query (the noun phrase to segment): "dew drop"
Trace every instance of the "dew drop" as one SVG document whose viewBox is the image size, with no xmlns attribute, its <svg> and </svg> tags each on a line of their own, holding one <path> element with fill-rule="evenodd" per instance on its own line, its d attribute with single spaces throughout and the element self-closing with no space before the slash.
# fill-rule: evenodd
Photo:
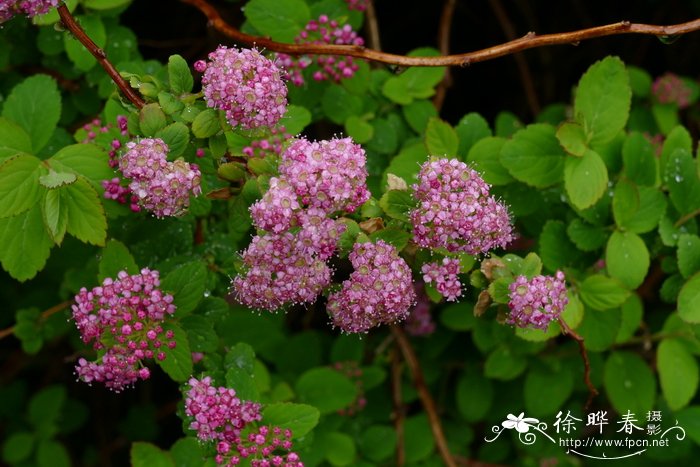
<svg viewBox="0 0 700 467">
<path fill-rule="evenodd" d="M 625 380 L 624 383 L 624 387 L 627 388 L 631 388 L 632 386 L 632 382 L 629 380 Z"/>
<path fill-rule="evenodd" d="M 660 41 L 665 44 L 671 44 L 678 40 L 680 38 L 680 34 L 673 34 L 671 35 L 663 35 L 657 36 Z"/>
<path fill-rule="evenodd" d="M 683 181 L 683 177 L 679 174 L 676 174 L 674 178 L 674 180 L 678 183 L 682 182 Z"/>
</svg>

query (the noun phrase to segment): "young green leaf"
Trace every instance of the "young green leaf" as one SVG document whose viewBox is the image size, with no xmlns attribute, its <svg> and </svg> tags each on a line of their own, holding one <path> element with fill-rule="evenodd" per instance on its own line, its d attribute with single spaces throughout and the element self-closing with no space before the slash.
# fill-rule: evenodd
<svg viewBox="0 0 700 467">
<path fill-rule="evenodd" d="M 85 243 L 101 246 L 105 244 L 107 224 L 103 206 L 99 196 L 97 192 L 84 177 L 78 177 L 75 183 L 61 188 L 61 202 L 65 204 L 67 215 L 67 232 Z"/>
<path fill-rule="evenodd" d="M 558 127 L 556 134 L 556 136 L 563 148 L 571 155 L 580 157 L 583 156 L 587 149 L 586 138 L 583 128 L 580 124 L 572 122 L 565 122 Z"/>
<path fill-rule="evenodd" d="M 175 95 L 180 95 L 191 92 L 194 84 L 193 78 L 188 65 L 184 58 L 179 55 L 173 55 L 169 57 L 168 66 L 168 77 L 171 90 Z"/>
<path fill-rule="evenodd" d="M 61 198 L 61 190 L 53 189 L 55 190 L 48 190 L 41 205 L 45 225 L 51 237 L 56 244 L 61 245 L 67 229 L 68 217 L 67 208 L 65 203 Z"/>
<path fill-rule="evenodd" d="M 502 165 L 501 156 L 502 149 L 506 142 L 505 138 L 487 136 L 479 140 L 472 145 L 467 155 L 466 160 L 473 165 L 474 169 L 480 172 L 485 182 L 494 185 L 504 185 L 510 183 L 514 180 L 506 168 Z"/>
<path fill-rule="evenodd" d="M 53 156 L 48 162 L 53 169 L 58 172 L 72 172 L 88 179 L 91 183 L 93 187 L 99 191 L 103 190 L 101 183 L 102 180 L 109 180 L 115 176 L 115 172 L 109 165 L 109 158 L 107 153 L 101 148 L 93 144 L 75 144 L 64 147 Z"/>
<path fill-rule="evenodd" d="M 121 242 L 114 239 L 110 239 L 102 250 L 98 267 L 99 270 L 98 279 L 101 283 L 106 278 L 116 278 L 118 273 L 124 271 L 131 275 L 138 274 L 139 269 L 133 257 L 127 247 Z"/>
<path fill-rule="evenodd" d="M 585 209 L 593 205 L 602 197 L 606 190 L 608 181 L 608 172 L 605 164 L 598 153 L 588 149 L 581 158 L 568 157 L 566 161 L 564 172 L 565 188 L 571 202 L 577 209 Z"/>
<path fill-rule="evenodd" d="M 618 307 L 625 302 L 630 293 L 621 283 L 614 279 L 600 274 L 595 274 L 586 278 L 580 285 L 580 294 L 581 298 L 586 305 L 596 310 L 607 310 Z"/>
<path fill-rule="evenodd" d="M 555 128 L 547 124 L 533 124 L 516 132 L 511 139 L 504 144 L 501 153 L 501 162 L 515 179 L 537 188 L 542 188 L 552 185 L 561 181 L 563 177 L 564 162 L 566 158 L 566 154 L 559 144 L 555 134 Z"/>
<path fill-rule="evenodd" d="M 179 157 L 185 151 L 190 140 L 189 130 L 187 126 L 180 122 L 175 122 L 163 128 L 155 133 L 154 137 L 162 139 L 164 143 L 168 145 L 168 157 L 171 161 Z"/>
<path fill-rule="evenodd" d="M 185 316 L 193 311 L 204 296 L 206 286 L 207 274 L 205 265 L 200 261 L 192 261 L 179 266 L 164 277 L 161 282 L 161 289 L 174 295 L 174 303 L 177 307 L 176 316 L 181 317 Z"/>
<path fill-rule="evenodd" d="M 144 105 L 139 114 L 139 126 L 144 136 L 150 137 L 154 137 L 157 132 L 165 128 L 167 122 L 165 114 L 158 104 L 154 103 Z"/>
<path fill-rule="evenodd" d="M 44 266 L 50 254 L 50 250 L 54 243 L 45 228 L 40 205 L 37 203 L 27 211 L 9 218 L 0 219 L 0 261 L 4 269 L 14 278 L 20 281 L 25 281 L 34 277 Z M 23 233 L 18 236 L 18 232 Z"/>
<path fill-rule="evenodd" d="M 271 425 L 291 430 L 293 439 L 297 439 L 303 437 L 317 425 L 320 417 L 319 410 L 312 406 L 304 404 L 284 403 L 272 403 L 265 406 L 262 414 L 265 421 Z"/>
<path fill-rule="evenodd" d="M 428 122 L 425 134 L 425 142 L 429 155 L 451 157 L 456 156 L 459 144 L 458 135 L 452 126 L 438 118 L 431 118 Z"/>
<path fill-rule="evenodd" d="M 492 133 L 488 123 L 479 113 L 471 112 L 464 116 L 455 127 L 459 140 L 458 154 L 463 158 L 469 153 L 475 144 L 485 138 L 492 136 Z"/>
<path fill-rule="evenodd" d="M 692 399 L 697 389 L 700 378 L 697 360 L 687 349 L 685 345 L 678 339 L 663 339 L 659 345 L 657 351 L 657 365 L 662 392 L 671 410 L 676 411 L 686 406 Z"/>
<path fill-rule="evenodd" d="M 10 120 L 0 117 L 0 164 L 6 159 L 22 153 L 32 153 L 32 144 L 29 136 L 23 128 Z"/>
<path fill-rule="evenodd" d="M 616 230 L 609 238 L 606 249 L 606 266 L 610 276 L 619 280 L 629 289 L 636 289 L 643 281 L 647 274 L 650 264 L 650 255 L 645 243 L 639 236 L 631 232 L 621 232 Z"/>
<path fill-rule="evenodd" d="M 630 352 L 614 351 L 605 363 L 604 374 L 604 385 L 610 401 L 617 412 L 623 415 L 629 411 L 635 414 L 645 414 L 653 408 L 656 396 L 656 388 L 655 379 L 651 370 L 641 357 L 636 354 Z"/>
<path fill-rule="evenodd" d="M 21 154 L 5 161 L 0 167 L 0 218 L 10 217 L 26 211 L 36 204 L 46 190 L 39 183 L 40 177 L 48 172 L 37 157 Z"/>
</svg>

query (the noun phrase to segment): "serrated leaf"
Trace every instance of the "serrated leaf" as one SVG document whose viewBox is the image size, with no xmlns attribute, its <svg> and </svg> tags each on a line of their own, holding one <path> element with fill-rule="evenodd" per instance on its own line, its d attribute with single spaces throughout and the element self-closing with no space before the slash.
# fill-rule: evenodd
<svg viewBox="0 0 700 467">
<path fill-rule="evenodd" d="M 28 210 L 38 202 L 45 190 L 39 183 L 40 177 L 47 172 L 37 157 L 21 154 L 5 161 L 0 167 L 0 218 L 13 216 Z"/>
<path fill-rule="evenodd" d="M 167 357 L 163 360 L 156 360 L 158 364 L 171 378 L 177 382 L 184 382 L 192 375 L 193 365 L 191 351 L 185 331 L 178 325 L 172 322 L 164 322 L 162 326 L 165 332 L 172 331 L 174 336 L 173 338 L 176 343 L 176 347 L 172 349 L 167 346 L 162 347 L 161 349 Z"/>
<path fill-rule="evenodd" d="M 20 281 L 25 281 L 34 277 L 38 271 L 43 268 L 50 254 L 50 250 L 54 243 L 45 228 L 39 203 L 37 203 L 29 210 L 21 214 L 8 218 L 0 219 L 0 261 L 4 269 L 14 278 Z M 18 232 L 23 233 L 18 236 Z"/>
<path fill-rule="evenodd" d="M 595 274 L 586 278 L 580 285 L 580 297 L 586 305 L 596 310 L 607 310 L 618 307 L 626 301 L 630 293 L 623 285 L 614 279 L 600 274 Z"/>
<path fill-rule="evenodd" d="M 304 404 L 284 403 L 274 403 L 272 404 L 267 404 L 262 414 L 266 422 L 272 425 L 291 430 L 293 439 L 297 439 L 304 436 L 318 424 L 320 413 L 318 409 L 312 406 Z"/>
<path fill-rule="evenodd" d="M 304 0 L 251 0 L 245 6 L 244 13 L 247 19 L 255 28 L 260 33 L 277 41 L 284 42 L 293 43 L 295 37 L 303 28 L 311 18 L 309 8 Z"/>
<path fill-rule="evenodd" d="M 579 249 L 583 251 L 594 251 L 604 246 L 608 237 L 608 234 L 603 227 L 591 225 L 577 217 L 569 225 L 566 230 L 569 237 L 576 246 Z"/>
<path fill-rule="evenodd" d="M 350 116 L 357 115 L 361 115 L 363 104 L 362 98 L 350 93 L 343 87 L 338 85 L 332 84 L 325 89 L 321 101 L 322 108 L 327 117 L 333 122 L 342 125 Z"/>
<path fill-rule="evenodd" d="M 218 111 L 211 109 L 205 109 L 197 115 L 192 123 L 192 131 L 195 137 L 200 138 L 207 138 L 216 134 L 222 129 Z"/>
<path fill-rule="evenodd" d="M 615 351 L 611 353 L 605 364 L 604 373 L 604 385 L 610 401 L 617 412 L 623 415 L 629 411 L 635 414 L 645 414 L 653 408 L 656 395 L 656 386 L 653 374 L 648 366 L 640 356 L 630 352 Z"/>
<path fill-rule="evenodd" d="M 480 172 L 485 182 L 494 185 L 506 185 L 514 180 L 507 169 L 501 162 L 501 152 L 503 147 L 506 142 L 504 138 L 490 136 L 479 140 L 472 145 L 466 158 L 467 162 L 473 164 L 474 169 Z"/>
<path fill-rule="evenodd" d="M 133 257 L 127 247 L 121 242 L 112 238 L 106 244 L 104 248 L 102 249 L 98 266 L 98 279 L 101 283 L 105 278 L 116 278 L 119 272 L 124 271 L 131 275 L 138 274 L 139 269 Z"/>
<path fill-rule="evenodd" d="M 17 124 L 6 118 L 0 117 L 0 164 L 5 159 L 16 155 L 20 153 L 32 153 L 32 143 L 29 136 L 25 130 Z"/>
<path fill-rule="evenodd" d="M 157 132 L 166 127 L 166 116 L 159 104 L 155 103 L 145 105 L 140 111 L 139 116 L 139 127 L 144 136 L 154 137 Z"/>
<path fill-rule="evenodd" d="M 55 129 L 61 114 L 61 98 L 55 80 L 46 75 L 34 75 L 15 86 L 4 103 L 2 110 L 2 116 L 19 125 L 29 136 L 33 153 L 37 153 L 44 147 L 51 137 Z"/>
<path fill-rule="evenodd" d="M 668 189 L 671 201 L 681 215 L 692 212 L 700 208 L 700 180 L 698 177 L 696 161 L 692 156 L 690 152 L 684 149 L 677 149 L 668 157 L 664 173 L 664 180 Z"/>
<path fill-rule="evenodd" d="M 406 105 L 402 106 L 402 113 L 411 128 L 415 131 L 420 134 L 424 133 L 426 129 L 429 120 L 438 116 L 435 106 L 429 100 L 417 100 Z"/>
<path fill-rule="evenodd" d="M 671 410 L 676 411 L 686 406 L 692 399 L 697 389 L 700 377 L 696 358 L 689 352 L 684 344 L 679 339 L 663 339 L 657 349 L 657 365 L 662 392 Z"/>
<path fill-rule="evenodd" d="M 190 349 L 194 352 L 214 352 L 218 349 L 219 343 L 218 337 L 213 327 L 212 320 L 199 315 L 190 315 L 183 318 L 181 321 L 182 326 L 186 331 L 190 345 Z"/>
<path fill-rule="evenodd" d="M 624 172 L 627 178 L 640 185 L 645 185 L 650 186 L 655 184 L 657 179 L 658 165 L 656 158 L 654 154 L 654 149 L 650 142 L 640 133 L 636 132 L 632 132 L 625 140 L 622 150 L 622 154 L 624 167 Z"/>
<path fill-rule="evenodd" d="M 179 95 L 192 91 L 194 81 L 188 65 L 184 58 L 179 55 L 171 55 L 169 59 L 167 67 L 168 71 L 168 77 L 171 90 L 174 94 Z"/>
<path fill-rule="evenodd" d="M 408 190 L 388 190 L 382 197 L 379 202 L 379 205 L 389 217 L 407 222 L 409 221 L 410 211 L 416 207 L 416 201 Z"/>
<path fill-rule="evenodd" d="M 624 225 L 626 230 L 639 234 L 649 232 L 655 228 L 666 211 L 667 205 L 667 198 L 658 188 L 643 186 L 637 188 L 639 200 L 639 208 L 631 215 L 625 215 Z"/>
<path fill-rule="evenodd" d="M 618 57 L 607 57 L 592 65 L 581 78 L 578 85 L 574 102 L 574 113 L 577 120 L 582 124 L 589 143 L 593 145 L 606 143 L 611 140 L 625 127 L 629 114 L 632 94 L 626 69 L 624 64 Z"/>
<path fill-rule="evenodd" d="M 76 181 L 77 177 L 74 173 L 64 172 L 57 172 L 51 169 L 50 168 L 48 174 L 39 177 L 39 183 L 43 186 L 50 189 L 56 188 L 61 186 L 70 184 Z"/>
<path fill-rule="evenodd" d="M 574 376 L 567 366 L 560 365 L 556 365 L 555 368 L 540 367 L 536 367 L 530 370 L 525 378 L 524 389 L 524 398 L 525 404 L 528 414 L 539 416 L 555 415 L 569 397 L 574 389 Z"/>
<path fill-rule="evenodd" d="M 615 231 L 609 238 L 606 249 L 606 266 L 610 276 L 617 279 L 630 289 L 634 289 L 641 285 L 647 274 L 650 264 L 650 255 L 645 243 L 639 236 L 631 232 L 625 232 Z"/>
<path fill-rule="evenodd" d="M 103 205 L 97 192 L 89 182 L 84 177 L 78 177 L 75 183 L 61 188 L 61 200 L 66 206 L 67 218 L 67 232 L 84 242 L 103 247 L 106 239 L 107 224 Z"/>
<path fill-rule="evenodd" d="M 628 219 L 634 216 L 640 206 L 639 194 L 635 184 L 626 179 L 620 179 L 617 183 L 615 187 L 612 204 L 613 216 L 618 227 L 624 228 Z"/>
<path fill-rule="evenodd" d="M 700 273 L 696 273 L 683 285 L 678 295 L 678 315 L 685 321 L 691 323 L 700 323 Z"/>
<path fill-rule="evenodd" d="M 53 241 L 59 245 L 61 244 L 66 233 L 68 217 L 66 205 L 61 198 L 61 190 L 48 190 L 44 198 L 42 205 L 42 213 L 45 225 Z"/>
<path fill-rule="evenodd" d="M 692 234 L 681 234 L 678 240 L 678 244 L 677 257 L 679 270 L 685 279 L 700 270 L 700 237 Z"/>
<path fill-rule="evenodd" d="M 573 122 L 565 122 L 558 127 L 556 134 L 556 136 L 559 142 L 568 153 L 575 156 L 583 156 L 587 149 L 586 136 L 582 126 Z"/>
<path fill-rule="evenodd" d="M 154 136 L 156 138 L 160 138 L 168 147 L 168 157 L 172 160 L 182 155 L 190 141 L 189 132 L 187 126 L 180 122 L 175 122 L 159 130 Z"/>
<path fill-rule="evenodd" d="M 456 156 L 459 144 L 458 135 L 452 126 L 438 118 L 431 118 L 428 122 L 425 133 L 425 142 L 429 154 L 436 156 L 445 156 L 449 157 Z"/>
<path fill-rule="evenodd" d="M 182 317 L 192 312 L 204 296 L 207 276 L 205 264 L 200 261 L 193 261 L 179 266 L 164 277 L 161 282 L 161 289 L 173 294 L 174 299 L 174 303 L 177 307 L 176 316 Z"/>
<path fill-rule="evenodd" d="M 357 395 L 357 387 L 345 376 L 336 371 L 329 368 L 313 368 L 300 376 L 296 383 L 295 389 L 301 401 L 314 406 L 323 414 L 330 413 L 344 408 L 350 405 Z"/>
<path fill-rule="evenodd" d="M 169 454 L 153 444 L 146 442 L 135 442 L 131 445 L 130 454 L 130 463 L 132 467 L 175 467 L 175 463 Z"/>
<path fill-rule="evenodd" d="M 63 148 L 52 157 L 49 161 L 50 166 L 55 170 L 61 172 L 69 171 L 87 178 L 97 190 L 102 190 L 101 181 L 110 179 L 115 176 L 115 172 L 109 165 L 109 156 L 103 149 L 93 144 L 74 144 Z"/>
<path fill-rule="evenodd" d="M 522 355 L 514 353 L 509 347 L 501 346 L 489 354 L 484 365 L 484 372 L 486 377 L 503 381 L 513 380 L 523 372 L 527 366 L 527 361 Z"/>
<path fill-rule="evenodd" d="M 561 221 L 549 220 L 544 226 L 540 234 L 539 241 L 539 248 L 538 253 L 545 267 L 551 271 L 555 271 L 564 267 L 570 264 L 575 264 L 581 256 L 581 254 L 567 237 L 565 224 Z"/>
<path fill-rule="evenodd" d="M 345 130 L 348 135 L 353 138 L 354 141 L 358 143 L 364 143 L 372 139 L 374 132 L 374 127 L 361 117 L 352 115 L 345 122 Z"/>
<path fill-rule="evenodd" d="M 606 190 L 608 181 L 608 171 L 604 163 L 599 154 L 589 149 L 582 157 L 578 158 L 571 157 L 567 158 L 564 171 L 565 188 L 568 196 L 572 204 L 579 209 L 585 209 L 593 205 L 602 197 Z"/>
<path fill-rule="evenodd" d="M 501 162 L 515 179 L 537 188 L 543 188 L 562 181 L 566 156 L 555 135 L 555 129 L 549 124 L 533 124 L 516 132 L 511 139 L 504 144 L 501 153 Z"/>
<path fill-rule="evenodd" d="M 290 104 L 287 108 L 286 112 L 279 122 L 279 124 L 284 126 L 287 133 L 294 135 L 300 134 L 302 130 L 311 123 L 312 117 L 311 112 L 303 106 Z"/>
<path fill-rule="evenodd" d="M 370 234 L 369 238 L 374 242 L 377 240 L 382 240 L 390 244 L 400 251 L 407 245 L 410 238 L 411 238 L 411 234 L 405 230 L 396 228 L 384 228 Z"/>
<path fill-rule="evenodd" d="M 485 138 L 492 136 L 492 133 L 488 123 L 480 114 L 473 112 L 463 116 L 455 127 L 459 140 L 458 154 L 463 157 L 469 153 L 475 144 Z"/>
</svg>

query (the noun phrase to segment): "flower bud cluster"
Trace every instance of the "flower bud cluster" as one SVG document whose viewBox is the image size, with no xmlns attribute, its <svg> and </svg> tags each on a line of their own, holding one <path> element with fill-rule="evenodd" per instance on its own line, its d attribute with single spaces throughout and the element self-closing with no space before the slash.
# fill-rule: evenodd
<svg viewBox="0 0 700 467">
<path fill-rule="evenodd" d="M 370 0 L 346 0 L 347 5 L 349 10 L 364 11 L 367 9 L 367 5 L 369 1 Z"/>
<path fill-rule="evenodd" d="M 210 376 L 199 380 L 193 377 L 189 381 L 190 388 L 185 396 L 185 414 L 192 419 L 189 428 L 196 431 L 198 439 L 205 442 L 212 441 L 216 443 L 217 454 L 215 460 L 218 466 L 235 466 L 245 459 L 253 466 L 275 466 L 302 467 L 298 454 L 292 452 L 291 431 L 269 426 L 254 427 L 254 423 L 262 420 L 260 404 L 241 400 L 237 397 L 234 389 L 223 387 L 213 387 Z"/>
<path fill-rule="evenodd" d="M 286 112 L 287 98 L 287 88 L 281 76 L 281 72 L 275 62 L 266 58 L 256 50 L 231 48 L 220 46 L 208 55 L 209 63 L 199 61 L 194 65 L 197 71 L 203 71 L 202 86 L 207 106 L 225 111 L 227 119 L 232 127 L 240 126 L 244 129 L 252 129 L 260 127 L 273 127 Z"/>
<path fill-rule="evenodd" d="M 455 301 L 462 293 L 462 285 L 458 277 L 460 270 L 460 264 L 458 259 L 444 257 L 441 263 L 437 262 L 427 263 L 422 266 L 423 280 L 429 284 L 433 284 L 439 293 L 449 301 Z"/>
<path fill-rule="evenodd" d="M 332 323 L 346 333 L 363 333 L 378 325 L 399 322 L 408 316 L 409 310 L 415 301 L 415 293 L 413 288 L 411 271 L 404 259 L 399 256 L 396 248 L 381 239 L 374 243 L 356 243 L 349 257 L 354 269 L 349 279 L 343 282 L 341 290 L 330 295 L 327 307 Z"/>
<path fill-rule="evenodd" d="M 249 145 L 243 148 L 242 153 L 248 157 L 257 157 L 262 158 L 270 155 L 274 155 L 278 156 L 282 153 L 285 142 L 290 139 L 292 135 L 286 132 L 284 125 L 269 129 L 269 135 L 265 137 L 251 141 Z"/>
<path fill-rule="evenodd" d="M 426 248 L 444 248 L 451 252 L 465 252 L 472 255 L 483 254 L 496 247 L 503 247 L 513 239 L 511 220 L 506 206 L 490 195 L 490 187 L 475 170 L 471 169 L 464 163 L 455 159 L 444 159 L 432 158 L 421 166 L 418 184 L 413 186 L 415 198 L 419 201 L 418 207 L 411 212 L 414 240 L 420 246 Z"/>
<path fill-rule="evenodd" d="M 531 327 L 539 329 L 546 330 L 550 322 L 558 318 L 568 302 L 567 292 L 563 273 L 558 270 L 554 276 L 539 275 L 529 280 L 524 276 L 518 276 L 514 282 L 509 285 L 509 303 L 510 313 L 507 319 L 507 323 L 523 328 Z"/>
<path fill-rule="evenodd" d="M 168 146 L 160 139 L 147 138 L 137 142 L 129 142 L 126 146 L 128 150 L 119 160 L 119 168 L 124 176 L 131 179 L 129 187 L 141 207 L 152 212 L 156 217 L 179 216 L 185 213 L 189 205 L 189 197 L 191 192 L 194 196 L 201 194 L 201 174 L 197 165 L 188 163 L 182 160 L 171 162 L 167 161 Z"/>
<path fill-rule="evenodd" d="M 90 362 L 81 357 L 76 368 L 79 378 L 88 383 L 96 381 L 117 392 L 132 384 L 139 379 L 147 379 L 150 374 L 148 368 L 142 366 L 142 360 L 156 358 L 161 361 L 166 358 L 165 348 L 175 348 L 174 332 L 163 328 L 164 321 L 176 311 L 172 296 L 159 290 L 159 272 L 143 268 L 139 274 L 131 275 L 124 271 L 119 272 L 116 279 L 106 278 L 101 285 L 90 290 L 83 287 L 75 297 L 75 303 L 72 307 L 72 315 L 84 343 L 90 343 L 101 356 L 97 362 Z"/>
<path fill-rule="evenodd" d="M 314 81 L 332 80 L 338 83 L 341 79 L 352 77 L 358 68 L 353 58 L 348 56 L 337 56 L 319 55 L 312 57 L 306 55 L 299 57 L 295 57 L 279 52 L 278 57 L 281 64 L 287 71 L 293 84 L 300 86 L 304 84 L 303 70 L 314 64 L 318 67 L 312 74 Z M 294 40 L 296 44 L 319 44 L 352 45 L 362 46 L 365 42 L 352 28 L 349 24 L 341 25 L 335 20 L 331 20 L 325 15 L 321 15 L 318 20 L 311 20 Z"/>
<path fill-rule="evenodd" d="M 658 102 L 664 104 L 676 104 L 680 110 L 686 108 L 690 105 L 690 100 L 692 95 L 692 91 L 688 85 L 676 74 L 668 72 L 656 79 L 652 86 L 652 93 Z"/>
<path fill-rule="evenodd" d="M 327 262 L 336 251 L 339 238 L 345 228 L 344 224 L 329 217 L 336 211 L 353 211 L 368 199 L 364 151 L 349 138 L 311 143 L 304 139 L 294 141 L 281 156 L 280 176 L 271 178 L 269 190 L 250 209 L 254 225 L 265 233 L 256 236 L 242 255 L 244 273 L 234 278 L 233 285 L 238 300 L 249 307 L 275 311 L 289 304 L 313 303 L 324 288 L 330 285 L 332 272 Z"/>
<path fill-rule="evenodd" d="M 0 2 L 0 24 L 10 19 L 17 14 L 24 14 L 31 18 L 47 13 L 50 9 L 58 6 L 61 0 L 4 0 Z"/>
</svg>

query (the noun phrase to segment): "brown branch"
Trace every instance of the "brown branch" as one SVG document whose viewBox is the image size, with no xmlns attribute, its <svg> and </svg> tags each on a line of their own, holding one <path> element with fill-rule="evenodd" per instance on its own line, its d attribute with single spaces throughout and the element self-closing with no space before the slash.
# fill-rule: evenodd
<svg viewBox="0 0 700 467">
<path fill-rule="evenodd" d="M 107 58 L 105 52 L 100 48 L 93 41 L 76 21 L 69 11 L 65 4 L 62 3 L 57 9 L 59 15 L 63 24 L 73 35 L 97 60 L 98 62 L 111 78 L 126 97 L 130 101 L 138 108 L 142 108 L 145 104 L 143 100 L 130 86 Z"/>
<path fill-rule="evenodd" d="M 513 54 L 521 79 L 524 90 L 532 115 L 535 116 L 540 113 L 540 107 L 530 70 L 526 60 L 523 54 L 518 53 Z M 500 0 L 490 0 L 490 5 L 496 16 L 507 39 L 512 41 L 517 37 L 515 29 L 507 13 Z"/>
<path fill-rule="evenodd" d="M 501 44 L 473 52 L 451 55 L 426 57 L 416 56 L 406 56 L 382 52 L 361 46 L 347 45 L 303 44 L 290 44 L 277 42 L 264 37 L 245 34 L 226 22 L 214 7 L 205 0 L 180 0 L 200 10 L 207 18 L 212 27 L 229 38 L 247 45 L 265 48 L 272 51 L 286 53 L 292 55 L 311 54 L 342 55 L 355 57 L 377 62 L 402 66 L 467 66 L 474 63 L 490 60 L 532 48 L 563 44 L 576 44 L 584 40 L 601 37 L 625 34 L 637 34 L 652 35 L 660 37 L 681 35 L 700 30 L 700 19 L 678 24 L 664 26 L 634 23 L 626 21 L 568 32 L 541 35 L 531 32 L 520 38 Z"/>
<path fill-rule="evenodd" d="M 378 23 L 375 9 L 373 0 L 369 0 L 367 3 L 365 18 L 366 16 L 366 28 L 368 41 L 371 48 L 375 50 L 381 50 L 381 44 Z"/>
<path fill-rule="evenodd" d="M 440 53 L 444 56 L 449 55 L 450 36 L 453 16 L 456 4 L 456 0 L 445 0 L 440 20 L 438 32 L 438 41 Z M 444 103 L 448 89 L 452 86 L 453 82 L 451 70 L 448 68 L 443 78 L 436 88 L 436 93 L 433 99 L 433 104 L 439 113 Z"/>
<path fill-rule="evenodd" d="M 598 391 L 592 383 L 590 378 L 591 370 L 590 363 L 584 341 L 583 337 L 582 337 L 572 329 L 568 325 L 563 318 L 559 317 L 558 321 L 563 331 L 575 340 L 579 347 L 580 353 L 584 363 L 584 380 L 589 392 L 589 396 L 584 407 L 586 410 L 590 405 L 594 397 L 598 395 Z"/>
<path fill-rule="evenodd" d="M 43 321 L 52 315 L 68 307 L 72 303 L 72 299 L 58 304 L 42 312 L 39 319 Z M 8 328 L 0 330 L 0 340 L 14 333 L 14 326 Z"/>
<path fill-rule="evenodd" d="M 402 368 L 398 350 L 394 349 L 391 353 L 391 375 L 392 397 L 394 409 L 394 425 L 397 437 L 396 454 L 396 466 L 401 467 L 405 464 L 404 433 L 404 420 L 405 416 L 402 398 L 401 379 Z"/>
<path fill-rule="evenodd" d="M 405 360 L 413 375 L 414 384 L 418 392 L 421 401 L 429 420 L 431 430 L 437 446 L 440 455 L 445 465 L 449 467 L 456 467 L 456 463 L 448 447 L 434 401 L 426 385 L 420 364 L 414 350 L 402 328 L 396 325 L 391 325 L 391 331 L 395 338 Z"/>
</svg>

